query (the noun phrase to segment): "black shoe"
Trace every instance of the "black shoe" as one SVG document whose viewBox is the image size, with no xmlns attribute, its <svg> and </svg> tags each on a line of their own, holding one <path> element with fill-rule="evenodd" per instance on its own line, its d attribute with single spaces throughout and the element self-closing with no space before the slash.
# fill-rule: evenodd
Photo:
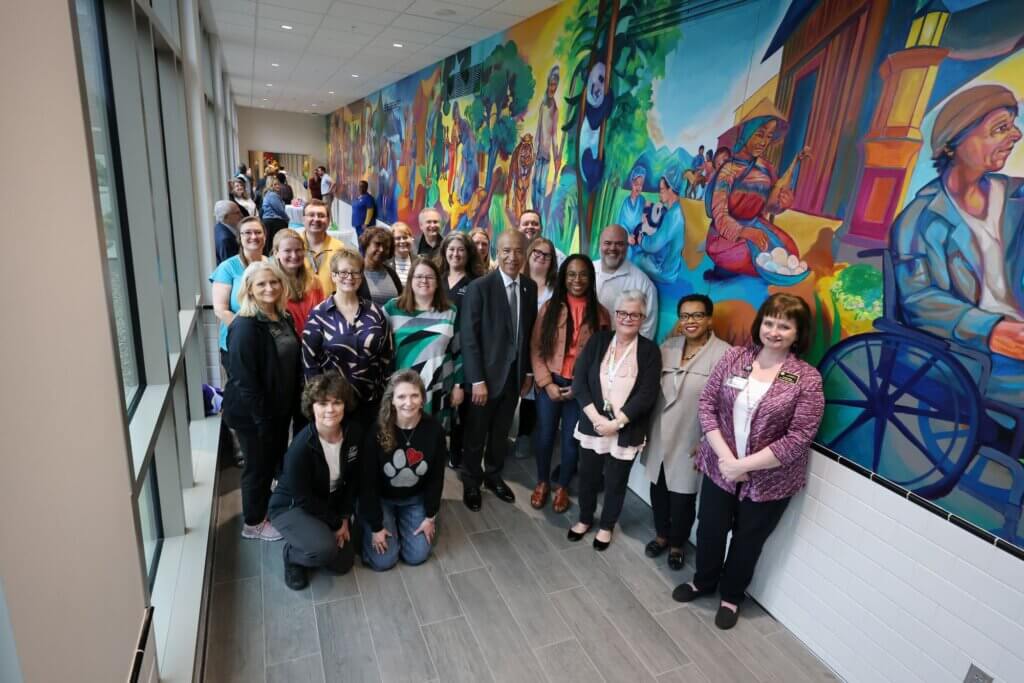
<svg viewBox="0 0 1024 683">
<path fill-rule="evenodd" d="M 738 607 L 736 611 L 724 606 L 720 606 L 715 617 L 715 626 L 721 630 L 728 630 L 734 627 L 738 620 Z"/>
<path fill-rule="evenodd" d="M 702 591 L 696 590 L 688 583 L 682 583 L 673 590 L 672 595 L 673 600 L 683 603 L 688 603 L 710 592 L 711 591 Z"/>
<path fill-rule="evenodd" d="M 610 545 L 610 541 L 601 541 L 596 538 L 593 541 L 593 546 L 596 551 L 602 552 L 607 549 Z"/>
<path fill-rule="evenodd" d="M 583 532 L 576 532 L 570 527 L 567 534 L 567 537 L 570 542 L 577 542 L 583 539 L 586 534 L 590 531 L 591 527 L 588 526 Z"/>
<path fill-rule="evenodd" d="M 299 591 L 305 589 L 308 585 L 308 578 L 306 568 L 300 565 L 290 563 L 285 559 L 284 570 L 284 578 L 286 586 L 292 590 Z"/>
<path fill-rule="evenodd" d="M 504 481 L 500 480 L 494 481 L 485 481 L 484 487 L 492 491 L 501 501 L 508 503 L 514 503 L 515 497 L 513 492 Z"/>
<path fill-rule="evenodd" d="M 475 512 L 479 511 L 482 506 L 482 502 L 481 491 L 479 487 L 466 487 L 463 494 L 463 501 L 467 508 Z"/>
<path fill-rule="evenodd" d="M 667 563 L 669 568 L 672 570 L 677 571 L 682 569 L 684 565 L 684 556 L 682 552 L 676 551 L 671 551 L 669 554 Z"/>
<path fill-rule="evenodd" d="M 649 542 L 645 547 L 645 554 L 647 557 L 654 558 L 658 557 L 665 552 L 668 547 L 668 543 L 662 544 L 655 539 Z"/>
</svg>

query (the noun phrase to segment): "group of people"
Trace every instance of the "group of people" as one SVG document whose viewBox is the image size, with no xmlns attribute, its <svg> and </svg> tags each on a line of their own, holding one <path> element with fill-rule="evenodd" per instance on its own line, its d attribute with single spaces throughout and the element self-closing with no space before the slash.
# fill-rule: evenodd
<svg viewBox="0 0 1024 683">
<path fill-rule="evenodd" d="M 811 314 L 802 298 L 776 293 L 760 307 L 747 346 L 732 347 L 712 332 L 713 301 L 697 293 L 680 299 L 668 338 L 658 347 L 657 291 L 648 277 L 626 259 L 628 232 L 617 224 L 602 230 L 596 262 L 581 254 L 562 255 L 543 233 L 539 214 L 525 210 L 517 226 L 491 239 L 486 230 L 442 233 L 442 215 L 429 207 L 419 214 L 419 236 L 403 223 L 363 228 L 357 250 L 328 235 L 329 207 L 315 198 L 305 206 L 303 233 L 285 228 L 270 237 L 266 222 L 252 215 L 237 220 L 239 249 L 212 273 L 214 310 L 221 323 L 220 346 L 227 375 L 223 419 L 236 435 L 242 454 L 243 537 L 284 541 L 285 583 L 297 590 L 307 585 L 309 568 L 347 572 L 357 553 L 375 570 L 426 561 L 434 544 L 446 464 L 460 471 L 464 506 L 479 512 L 484 489 L 509 504 L 516 496 L 503 477 L 514 413 L 532 414 L 537 479 L 529 504 L 563 513 L 571 507 L 570 484 L 578 472 L 578 518 L 567 533 L 576 542 L 594 530 L 593 547 L 601 552 L 612 543 L 633 463 L 641 458 L 650 481 L 656 536 L 645 548 L 649 556 L 668 554 L 669 567 L 680 569 L 699 501 L 697 575 L 672 593 L 681 602 L 718 590 L 722 601 L 716 624 L 732 627 L 763 544 L 805 479 L 809 447 L 824 409 L 818 371 L 799 358 L 810 342 Z M 557 471 L 552 470 L 556 440 L 560 450 Z M 604 498 L 599 520 L 595 516 L 600 493 Z"/>
</svg>

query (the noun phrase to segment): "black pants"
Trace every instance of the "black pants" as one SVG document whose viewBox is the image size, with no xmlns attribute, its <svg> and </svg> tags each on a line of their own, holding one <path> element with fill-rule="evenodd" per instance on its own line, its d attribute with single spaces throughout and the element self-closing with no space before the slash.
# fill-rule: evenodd
<svg viewBox="0 0 1024 683">
<path fill-rule="evenodd" d="M 739 605 L 751 580 L 764 544 L 780 520 L 789 502 L 789 498 L 763 502 L 739 500 L 735 492 L 725 491 L 705 476 L 701 491 L 694 584 L 700 592 L 709 592 L 718 588 L 722 600 Z M 732 537 L 726 558 L 726 539 L 731 530 Z"/>
<path fill-rule="evenodd" d="M 489 393 L 488 402 L 483 406 L 472 405 L 471 394 L 465 399 L 471 403 L 467 408 L 467 422 L 464 430 L 463 455 L 461 466 L 462 480 L 466 487 L 478 487 L 485 481 L 500 481 L 508 448 L 508 439 L 512 421 L 520 393 L 520 386 L 517 380 L 518 374 L 514 366 L 506 378 L 505 385 L 496 393 Z"/>
<path fill-rule="evenodd" d="M 240 480 L 243 517 L 246 524 L 255 526 L 266 518 L 272 480 L 280 468 L 288 443 L 288 430 L 291 416 L 275 419 L 260 432 L 254 427 L 233 427 L 238 440 L 245 460 Z"/>
<path fill-rule="evenodd" d="M 449 434 L 449 460 L 454 467 L 459 468 L 463 458 L 464 438 L 465 426 L 468 414 L 468 407 L 471 403 L 471 389 L 466 389 L 463 403 L 452 410 L 452 421 Z"/>
<path fill-rule="evenodd" d="M 599 529 L 612 530 L 617 522 L 622 510 L 630 472 L 633 464 L 633 460 L 620 460 L 608 454 L 599 454 L 589 449 L 581 447 L 579 453 L 579 510 L 579 522 L 589 526 L 593 524 L 597 499 L 603 472 L 604 486 L 604 496 Z"/>
<path fill-rule="evenodd" d="M 312 568 L 327 567 L 339 574 L 345 573 L 352 568 L 355 555 L 355 542 L 351 538 L 342 548 L 338 547 L 334 531 L 323 521 L 299 508 L 291 508 L 274 514 L 272 518 L 273 525 L 284 537 L 284 558 L 286 562 Z"/>
<path fill-rule="evenodd" d="M 658 482 L 650 485 L 650 495 L 656 532 L 658 537 L 667 539 L 670 548 L 683 548 L 690 534 L 696 514 L 696 494 L 688 494 L 672 492 L 668 489 L 666 481 L 664 467 L 660 470 Z"/>
<path fill-rule="evenodd" d="M 537 421 L 537 414 L 536 401 L 533 399 L 523 399 L 520 404 L 519 409 L 519 419 L 517 437 L 528 437 L 532 435 L 535 429 Z"/>
<path fill-rule="evenodd" d="M 284 219 L 271 218 L 262 220 L 267 234 L 264 250 L 265 255 L 269 255 L 272 248 L 273 239 L 278 231 L 288 228 L 289 222 Z"/>
</svg>

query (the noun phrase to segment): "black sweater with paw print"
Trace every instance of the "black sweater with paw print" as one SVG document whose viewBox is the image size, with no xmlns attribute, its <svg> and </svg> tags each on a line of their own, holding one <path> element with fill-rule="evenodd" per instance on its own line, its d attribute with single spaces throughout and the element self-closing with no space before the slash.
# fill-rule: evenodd
<svg viewBox="0 0 1024 683">
<path fill-rule="evenodd" d="M 424 413 L 414 430 L 395 429 L 395 447 L 387 451 L 381 447 L 376 426 L 368 434 L 361 459 L 362 473 L 359 506 L 360 513 L 375 533 L 383 528 L 381 499 L 401 501 L 422 495 L 427 517 L 434 518 L 439 508 L 444 482 L 444 473 L 448 454 L 443 427 L 436 419 Z"/>
</svg>

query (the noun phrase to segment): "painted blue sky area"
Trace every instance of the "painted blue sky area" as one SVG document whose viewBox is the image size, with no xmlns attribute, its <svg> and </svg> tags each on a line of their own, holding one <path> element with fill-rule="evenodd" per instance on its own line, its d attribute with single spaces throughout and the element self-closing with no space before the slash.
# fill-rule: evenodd
<svg viewBox="0 0 1024 683">
<path fill-rule="evenodd" d="M 757 0 L 682 24 L 679 45 L 667 58 L 666 67 L 667 79 L 655 84 L 654 110 L 652 114 L 652 128 L 664 132 L 664 137 L 655 143 L 683 147 L 693 153 L 699 144 L 712 145 L 720 134 L 732 126 L 735 109 L 755 90 L 778 71 L 779 55 L 763 65 L 759 61 L 779 24 L 789 3 L 782 0 Z M 657 137 L 657 131 L 652 129 L 652 136 Z"/>
</svg>

